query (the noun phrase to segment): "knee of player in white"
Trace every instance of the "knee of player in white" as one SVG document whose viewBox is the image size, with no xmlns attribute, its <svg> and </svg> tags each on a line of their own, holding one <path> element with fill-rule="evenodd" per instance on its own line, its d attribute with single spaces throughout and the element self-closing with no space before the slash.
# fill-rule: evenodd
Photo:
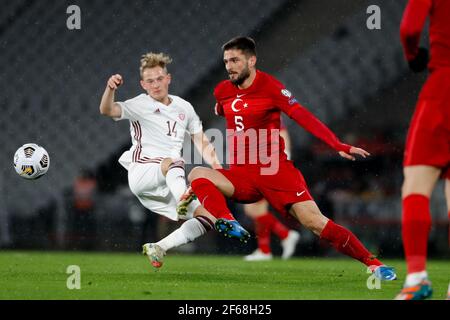
<svg viewBox="0 0 450 320">
<path fill-rule="evenodd" d="M 166 177 L 166 183 L 175 199 L 178 202 L 186 190 L 187 186 L 186 183 L 185 174 L 184 163 L 180 161 L 178 162 L 176 161 L 170 165 Z"/>
</svg>

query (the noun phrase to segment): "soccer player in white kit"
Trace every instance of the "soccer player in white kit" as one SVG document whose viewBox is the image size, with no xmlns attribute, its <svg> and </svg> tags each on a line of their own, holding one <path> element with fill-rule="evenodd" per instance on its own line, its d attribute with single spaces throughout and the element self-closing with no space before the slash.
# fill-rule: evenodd
<svg viewBox="0 0 450 320">
<path fill-rule="evenodd" d="M 192 241 L 214 228 L 215 218 L 207 212 L 192 194 L 188 198 L 184 195 L 187 189 L 185 176 L 184 161 L 181 157 L 181 153 L 185 134 L 190 135 L 197 149 L 209 165 L 213 168 L 222 168 L 213 147 L 203 131 L 202 124 L 192 105 L 181 98 L 168 93 L 171 77 L 167 70 L 167 66 L 171 61 L 170 57 L 162 53 L 148 53 L 142 56 L 140 70 L 141 79 L 140 84 L 147 94 L 141 94 L 134 98 L 121 102 L 114 102 L 115 92 L 123 82 L 122 76 L 118 74 L 110 76 L 100 104 L 100 113 L 117 121 L 129 119 L 132 144 L 130 149 L 122 154 L 119 161 L 128 171 L 129 186 L 131 190 L 145 207 L 154 212 L 167 217 L 172 220 L 188 219 L 181 227 L 157 244 L 144 244 L 143 250 L 148 256 L 153 266 L 159 268 L 162 264 L 162 257 L 167 250 Z"/>
</svg>

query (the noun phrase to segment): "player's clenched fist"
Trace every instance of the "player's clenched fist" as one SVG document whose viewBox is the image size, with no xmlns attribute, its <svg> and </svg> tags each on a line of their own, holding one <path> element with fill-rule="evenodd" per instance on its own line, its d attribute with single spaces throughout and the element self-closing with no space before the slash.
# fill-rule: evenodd
<svg viewBox="0 0 450 320">
<path fill-rule="evenodd" d="M 112 76 L 108 79 L 108 80 L 107 84 L 110 89 L 115 90 L 120 86 L 123 82 L 122 76 L 120 74 L 116 74 Z"/>
</svg>

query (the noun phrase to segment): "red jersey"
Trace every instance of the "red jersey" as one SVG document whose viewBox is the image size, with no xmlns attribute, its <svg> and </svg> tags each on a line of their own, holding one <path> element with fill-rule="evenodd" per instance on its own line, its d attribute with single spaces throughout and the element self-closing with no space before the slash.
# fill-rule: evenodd
<svg viewBox="0 0 450 320">
<path fill-rule="evenodd" d="M 226 117 L 227 139 L 228 147 L 230 151 L 229 158 L 230 164 L 256 164 L 266 163 L 260 156 L 277 156 L 279 160 L 286 160 L 284 141 L 279 135 L 281 128 L 280 120 L 282 111 L 289 115 L 299 104 L 289 91 L 277 80 L 268 74 L 257 70 L 256 77 L 250 87 L 245 89 L 240 89 L 230 81 L 226 80 L 218 84 L 214 91 L 216 102 L 216 114 Z"/>
<path fill-rule="evenodd" d="M 430 70 L 440 67 L 450 67 L 450 0 L 410 0 L 405 10 L 401 24 L 400 33 L 405 55 L 408 61 L 412 60 L 417 54 L 421 33 L 427 17 L 430 16 L 430 24 L 429 31 L 431 59 L 428 65 Z"/>
<path fill-rule="evenodd" d="M 226 117 L 227 141 L 230 159 L 228 159 L 230 164 L 266 164 L 273 160 L 286 161 L 284 140 L 279 136 L 281 111 L 285 113 L 308 131 L 325 142 L 337 151 L 349 152 L 350 146 L 341 143 L 333 133 L 298 102 L 282 83 L 267 73 L 257 70 L 255 78 L 251 86 L 245 89 L 240 89 L 229 80 L 225 80 L 218 84 L 214 91 L 216 102 L 216 114 Z"/>
</svg>

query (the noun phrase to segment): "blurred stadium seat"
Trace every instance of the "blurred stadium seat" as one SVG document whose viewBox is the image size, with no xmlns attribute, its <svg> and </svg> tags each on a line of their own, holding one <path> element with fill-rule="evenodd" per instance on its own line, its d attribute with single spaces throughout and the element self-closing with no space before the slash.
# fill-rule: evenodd
<svg viewBox="0 0 450 320">
<path fill-rule="evenodd" d="M 362 11 L 347 20 L 334 34 L 323 39 L 310 50 L 298 54 L 298 58 L 285 68 L 278 76 L 305 104 L 313 107 L 315 112 L 326 122 L 336 121 L 345 116 L 347 110 L 359 106 L 364 99 L 378 93 L 381 88 L 389 86 L 407 71 L 407 65 L 403 62 L 402 49 L 398 37 L 398 27 L 402 15 L 404 3 L 395 1 L 386 1 L 383 5 L 383 18 L 382 31 L 373 31 L 360 27 L 366 23 L 367 15 Z M 326 100 L 330 103 L 322 103 Z"/>
</svg>

